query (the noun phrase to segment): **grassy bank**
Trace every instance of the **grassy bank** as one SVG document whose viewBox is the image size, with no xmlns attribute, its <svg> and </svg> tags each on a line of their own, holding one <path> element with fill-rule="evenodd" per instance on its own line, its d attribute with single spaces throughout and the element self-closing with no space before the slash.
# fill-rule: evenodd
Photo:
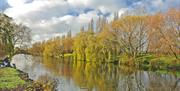
<svg viewBox="0 0 180 91">
<path fill-rule="evenodd" d="M 172 74 L 176 76 L 176 77 L 180 77 L 180 72 L 178 71 L 174 71 L 162 70 L 158 70 L 155 72 L 162 74 Z"/>
<path fill-rule="evenodd" d="M 7 67 L 3 67 L 5 68 L 0 68 L 0 91 L 46 91 L 44 90 L 49 91 L 50 91 L 55 88 L 54 87 L 54 85 L 51 85 L 55 83 L 47 82 L 45 84 L 45 82 L 33 81 L 30 79 L 29 80 L 28 74 L 13 68 Z"/>
<path fill-rule="evenodd" d="M 123 55 L 119 57 L 120 59 L 120 64 L 132 66 L 134 66 L 144 69 L 148 69 L 155 70 L 159 69 L 163 70 L 162 69 L 164 70 L 169 69 L 176 70 L 180 70 L 180 60 L 177 59 L 173 56 L 164 55 L 158 56 L 151 54 L 145 54 L 147 55 L 143 55 L 136 57 L 134 60 L 133 58 L 131 59 L 125 55 Z"/>
<path fill-rule="evenodd" d="M 0 68 L 0 89 L 9 89 L 21 87 L 24 87 L 26 83 L 23 79 L 21 79 L 19 75 L 21 74 L 15 69 L 11 68 Z"/>
</svg>

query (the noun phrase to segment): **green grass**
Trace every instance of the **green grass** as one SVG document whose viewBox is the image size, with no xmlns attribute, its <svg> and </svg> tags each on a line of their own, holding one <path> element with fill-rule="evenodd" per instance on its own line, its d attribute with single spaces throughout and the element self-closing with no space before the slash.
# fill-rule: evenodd
<svg viewBox="0 0 180 91">
<path fill-rule="evenodd" d="M 66 53 L 65 55 L 64 53 L 64 57 L 73 57 L 75 55 L 71 53 Z M 62 58 L 62 56 L 63 55 L 57 55 L 59 56 L 52 56 L 55 58 L 59 58 L 57 59 Z M 47 57 L 48 57 L 48 56 L 47 55 Z"/>
<path fill-rule="evenodd" d="M 127 55 L 121 55 L 120 54 L 119 59 L 122 63 L 125 63 L 128 59 L 129 61 L 129 59 Z"/>
<path fill-rule="evenodd" d="M 64 54 L 64 57 L 71 57 L 75 55 L 71 53 L 66 53 L 68 54 Z"/>
<path fill-rule="evenodd" d="M 135 58 L 137 59 L 134 59 L 131 60 L 127 55 L 123 55 L 119 56 L 119 57 L 121 64 L 133 64 L 133 62 L 135 62 L 134 63 L 137 67 L 141 68 L 150 69 L 148 68 L 152 69 L 150 68 L 157 69 L 167 69 L 167 67 L 173 67 L 175 68 L 180 67 L 180 61 L 178 61 L 175 57 L 175 56 L 164 55 L 158 56 L 157 56 L 153 54 L 143 54 L 145 55 L 141 55 L 137 57 Z M 133 60 L 135 61 L 131 61 Z M 180 55 L 179 56 L 180 58 Z"/>
<path fill-rule="evenodd" d="M 151 60 L 155 58 L 155 56 L 151 54 L 145 54 L 147 55 L 143 55 L 136 58 L 139 60 L 142 60 L 140 59 L 147 60 Z"/>
<path fill-rule="evenodd" d="M 0 89 L 8 89 L 15 88 L 19 86 L 25 85 L 27 83 L 19 77 L 19 73 L 16 69 L 10 68 L 0 68 Z"/>
<path fill-rule="evenodd" d="M 156 71 L 157 73 L 166 74 L 170 74 L 174 75 L 178 77 L 180 77 L 180 72 L 176 71 L 171 71 L 163 70 L 160 70 Z"/>
</svg>

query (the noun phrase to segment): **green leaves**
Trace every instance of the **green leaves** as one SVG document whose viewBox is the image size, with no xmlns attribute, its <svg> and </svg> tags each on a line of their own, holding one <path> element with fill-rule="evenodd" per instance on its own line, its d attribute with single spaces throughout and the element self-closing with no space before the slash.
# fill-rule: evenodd
<svg viewBox="0 0 180 91">
<path fill-rule="evenodd" d="M 31 38 L 30 37 L 30 30 L 25 26 L 21 24 L 18 24 L 14 23 L 13 19 L 12 19 L 4 14 L 1 13 L 0 16 L 0 41 L 1 47 L 2 45 L 4 49 L 1 51 L 4 51 L 6 55 L 10 55 L 11 58 L 16 52 L 15 50 L 15 46 L 21 47 L 23 46 L 24 48 L 26 44 L 29 43 Z"/>
</svg>

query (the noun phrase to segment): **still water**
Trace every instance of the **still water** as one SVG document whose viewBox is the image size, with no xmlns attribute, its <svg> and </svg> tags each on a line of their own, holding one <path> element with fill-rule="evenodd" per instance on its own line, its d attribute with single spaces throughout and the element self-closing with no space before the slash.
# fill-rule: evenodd
<svg viewBox="0 0 180 91">
<path fill-rule="evenodd" d="M 17 55 L 13 57 L 12 63 L 16 64 L 17 68 L 27 73 L 32 80 L 38 81 L 42 80 L 47 81 L 56 81 L 56 85 L 55 87 L 57 91 L 180 91 L 180 80 L 176 73 L 173 72 L 163 73 L 149 71 L 145 71 L 137 70 L 133 68 L 125 67 L 117 65 L 104 63 L 106 64 L 89 63 L 91 62 L 86 63 L 79 61 L 75 62 L 68 58 L 64 61 L 56 59 L 38 57 L 34 57 L 29 55 L 24 55 L 20 54 L 22 55 Z"/>
</svg>

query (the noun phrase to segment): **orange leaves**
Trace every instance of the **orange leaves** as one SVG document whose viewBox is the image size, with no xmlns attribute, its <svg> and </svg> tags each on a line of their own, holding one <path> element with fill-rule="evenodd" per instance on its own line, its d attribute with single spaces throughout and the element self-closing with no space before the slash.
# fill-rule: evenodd
<svg viewBox="0 0 180 91">
<path fill-rule="evenodd" d="M 180 23 L 180 9 L 170 9 L 167 13 L 166 17 L 167 16 L 168 16 L 172 19 L 174 20 L 178 20 Z"/>
<path fill-rule="evenodd" d="M 150 16 L 148 20 L 150 20 L 146 23 L 148 23 L 148 41 L 150 45 L 151 43 L 150 47 L 150 51 L 152 49 L 157 49 L 159 50 L 158 53 L 178 53 L 178 49 L 179 51 L 180 49 L 176 46 L 178 46 L 178 33 L 180 32 L 178 28 L 179 27 L 178 23 L 180 22 L 180 16 L 177 16 L 180 14 L 179 10 L 175 10 L 173 9 L 171 10 L 170 10 L 166 13 L 160 13 Z M 174 48 L 175 50 L 173 50 Z M 177 51 L 175 51 L 176 49 Z"/>
<path fill-rule="evenodd" d="M 162 28 L 163 25 L 165 20 L 163 19 L 165 19 L 164 16 L 165 15 L 163 15 L 159 13 L 158 14 L 151 16 L 150 16 L 148 20 L 150 21 L 147 22 L 149 26 L 149 28 L 152 28 L 157 29 Z"/>
<path fill-rule="evenodd" d="M 145 16 L 147 15 L 142 16 L 138 16 L 134 15 L 130 16 L 126 16 L 122 17 L 118 20 L 116 20 L 111 23 L 112 29 L 116 30 L 120 39 L 120 43 L 123 43 L 129 50 L 130 51 L 134 50 L 134 49 L 138 48 L 138 45 L 141 46 L 141 43 L 145 42 L 147 45 L 146 49 L 147 48 L 150 52 L 161 53 L 170 53 L 174 52 L 178 53 L 179 50 L 178 46 L 180 46 L 178 42 L 179 42 L 178 37 L 180 37 L 180 10 L 172 9 L 165 13 L 157 13 L 153 15 Z M 131 45 L 128 48 L 127 46 Z M 176 50 L 178 51 L 174 51 L 174 49 Z"/>
</svg>

